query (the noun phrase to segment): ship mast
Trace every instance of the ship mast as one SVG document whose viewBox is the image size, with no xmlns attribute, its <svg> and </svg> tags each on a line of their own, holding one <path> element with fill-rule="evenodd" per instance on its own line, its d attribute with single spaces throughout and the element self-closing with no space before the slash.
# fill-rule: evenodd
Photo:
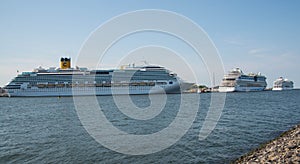
<svg viewBox="0 0 300 164">
<path fill-rule="evenodd" d="M 213 71 L 213 87 L 215 87 L 215 75 Z"/>
</svg>

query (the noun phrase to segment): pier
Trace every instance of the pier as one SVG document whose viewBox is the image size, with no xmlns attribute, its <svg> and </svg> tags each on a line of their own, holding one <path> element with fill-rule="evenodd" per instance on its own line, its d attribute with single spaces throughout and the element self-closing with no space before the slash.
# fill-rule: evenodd
<svg viewBox="0 0 300 164">
<path fill-rule="evenodd" d="M 0 88 L 0 97 L 9 97 L 9 95 L 6 91 L 6 90 L 1 87 Z"/>
</svg>

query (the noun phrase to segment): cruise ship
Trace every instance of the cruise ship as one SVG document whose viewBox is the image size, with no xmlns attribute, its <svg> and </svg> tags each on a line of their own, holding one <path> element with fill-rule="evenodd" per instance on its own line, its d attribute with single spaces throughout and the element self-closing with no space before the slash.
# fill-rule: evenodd
<svg viewBox="0 0 300 164">
<path fill-rule="evenodd" d="M 227 74 L 226 75 L 225 74 L 219 87 L 219 92 L 233 92 L 237 91 L 238 92 L 257 91 L 261 91 L 265 89 L 267 85 L 265 76 L 261 75 L 261 73 L 256 73 L 258 74 L 252 73 L 248 74 L 244 74 L 241 69 L 237 68 L 236 68 L 232 70 Z"/>
<path fill-rule="evenodd" d="M 272 90 L 292 90 L 293 88 L 293 81 L 286 79 L 285 79 L 282 77 L 281 77 L 277 79 L 273 82 L 273 86 Z"/>
<path fill-rule="evenodd" d="M 4 88 L 11 97 L 20 96 L 70 96 L 93 95 L 131 94 L 149 94 L 172 93 L 180 93 L 193 84 L 184 82 L 174 73 L 160 66 L 146 65 L 148 66 L 127 66 L 119 69 L 103 70 L 90 70 L 86 68 L 71 68 L 71 58 L 61 58 L 60 63 L 60 68 L 51 67 L 46 69 L 39 67 L 30 72 L 22 72 L 9 82 Z"/>
</svg>

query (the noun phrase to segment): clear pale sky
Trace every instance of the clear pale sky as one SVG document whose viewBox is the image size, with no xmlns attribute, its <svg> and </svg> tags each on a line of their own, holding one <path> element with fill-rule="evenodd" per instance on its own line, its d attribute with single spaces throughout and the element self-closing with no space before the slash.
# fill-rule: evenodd
<svg viewBox="0 0 300 164">
<path fill-rule="evenodd" d="M 226 71 L 239 66 L 245 72 L 260 72 L 267 77 L 268 87 L 271 87 L 274 80 L 280 76 L 282 76 L 294 81 L 295 87 L 300 88 L 300 78 L 299 74 L 300 68 L 300 1 L 294 0 L 285 1 L 273 0 L 253 0 L 243 1 L 237 0 L 217 1 L 213 0 L 201 1 L 182 1 L 172 0 L 166 1 L 156 0 L 146 1 L 138 0 L 116 1 L 107 0 L 105 1 L 98 0 L 78 1 L 64 0 L 38 1 L 28 0 L 24 1 L 8 0 L 1 0 L 0 3 L 0 80 L 0 86 L 6 85 L 17 74 L 17 70 L 21 71 L 29 71 L 39 66 L 47 67 L 54 66 L 58 66 L 58 61 L 61 56 L 69 56 L 75 59 L 82 45 L 92 31 L 113 17 L 126 12 L 144 9 L 159 9 L 172 11 L 185 16 L 194 21 L 205 30 L 218 49 Z M 108 59 L 105 64 L 109 67 L 115 64 L 113 59 Z M 204 74 L 202 84 L 210 85 L 209 81 Z M 119 50 L 115 52 L 122 52 L 122 46 L 118 46 Z M 142 34 L 136 38 L 143 38 Z M 217 83 L 221 80 L 217 78 Z M 166 41 L 169 38 L 164 37 Z"/>
</svg>

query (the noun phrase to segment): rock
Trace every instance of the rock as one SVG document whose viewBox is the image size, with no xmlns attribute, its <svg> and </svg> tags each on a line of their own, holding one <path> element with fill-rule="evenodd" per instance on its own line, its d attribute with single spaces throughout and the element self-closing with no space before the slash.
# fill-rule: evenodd
<svg viewBox="0 0 300 164">
<path fill-rule="evenodd" d="M 288 145 L 287 148 L 290 149 L 294 149 L 298 146 L 296 145 Z"/>
<path fill-rule="evenodd" d="M 232 163 L 300 163 L 300 124 L 281 134 L 280 136 L 269 142 L 260 148 L 252 151 L 241 157 Z"/>
</svg>

